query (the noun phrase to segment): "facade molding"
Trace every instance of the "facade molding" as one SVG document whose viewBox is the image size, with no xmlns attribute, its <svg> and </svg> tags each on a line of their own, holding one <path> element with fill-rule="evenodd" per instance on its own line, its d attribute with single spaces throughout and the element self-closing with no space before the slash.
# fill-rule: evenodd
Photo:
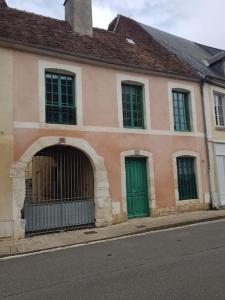
<svg viewBox="0 0 225 300">
<path fill-rule="evenodd" d="M 59 130 L 74 131 L 97 132 L 115 133 L 130 134 L 152 135 L 167 136 L 172 136 L 191 137 L 204 138 L 204 133 L 198 132 L 195 133 L 191 132 L 187 132 L 187 133 L 171 131 L 162 130 L 158 130 L 150 129 L 152 130 L 140 129 L 130 129 L 114 127 L 87 126 L 72 125 L 46 124 L 35 122 L 14 122 L 14 128 L 19 129 L 34 129 Z"/>
<path fill-rule="evenodd" d="M 57 145 L 67 145 L 78 149 L 84 152 L 89 158 L 93 166 L 95 181 L 95 209 L 96 227 L 106 226 L 112 224 L 112 203 L 109 191 L 109 185 L 107 173 L 104 163 L 104 159 L 96 153 L 94 149 L 83 139 L 77 138 L 66 137 L 64 142 L 60 143 L 62 137 L 41 137 L 30 146 L 21 157 L 18 162 L 11 167 L 11 175 L 13 183 L 13 209 L 14 231 L 14 238 L 20 238 L 24 237 L 25 231 L 25 220 L 21 219 L 21 211 L 23 207 L 25 198 L 25 171 L 28 164 L 36 153 L 47 147 Z"/>
<path fill-rule="evenodd" d="M 181 206 L 186 204 L 197 203 L 195 202 L 203 203 L 204 201 L 203 190 L 202 185 L 201 166 L 200 153 L 191 151 L 184 150 L 186 151 L 179 151 L 172 154 L 173 171 L 174 175 L 174 184 L 175 198 L 176 206 Z M 180 201 L 179 198 L 178 184 L 177 169 L 177 158 L 182 156 L 186 156 L 195 158 L 196 160 L 195 168 L 196 176 L 196 180 L 198 196 L 198 199 L 193 199 Z"/>
<path fill-rule="evenodd" d="M 121 174 L 121 182 L 122 206 L 122 210 L 125 216 L 127 216 L 127 203 L 126 182 L 126 178 L 125 161 L 126 157 L 142 157 L 147 158 L 147 171 L 148 191 L 148 195 L 150 212 L 151 214 L 151 209 L 156 209 L 157 205 L 156 204 L 155 180 L 154 171 L 154 163 L 153 154 L 150 152 L 142 150 L 127 150 L 129 151 L 125 151 L 120 154 Z"/>
</svg>

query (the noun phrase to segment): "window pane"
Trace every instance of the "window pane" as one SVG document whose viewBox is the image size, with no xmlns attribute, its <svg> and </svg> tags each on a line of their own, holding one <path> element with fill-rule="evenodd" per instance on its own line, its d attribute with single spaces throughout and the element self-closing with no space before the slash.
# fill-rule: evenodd
<svg viewBox="0 0 225 300">
<path fill-rule="evenodd" d="M 219 124 L 220 126 L 224 126 L 224 117 L 223 116 L 219 116 Z"/>
<path fill-rule="evenodd" d="M 47 104 L 52 104 L 52 93 L 48 93 L 47 92 L 46 97 Z"/>
<path fill-rule="evenodd" d="M 54 94 L 52 95 L 53 99 L 52 97 L 53 100 L 53 103 L 57 105 L 58 103 L 58 94 Z"/>
</svg>

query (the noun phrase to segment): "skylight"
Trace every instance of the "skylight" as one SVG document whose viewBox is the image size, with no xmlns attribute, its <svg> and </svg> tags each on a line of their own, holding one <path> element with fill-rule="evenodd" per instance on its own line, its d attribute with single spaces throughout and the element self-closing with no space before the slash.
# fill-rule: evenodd
<svg viewBox="0 0 225 300">
<path fill-rule="evenodd" d="M 128 38 L 126 39 L 129 44 L 135 45 L 136 43 L 131 39 Z"/>
</svg>

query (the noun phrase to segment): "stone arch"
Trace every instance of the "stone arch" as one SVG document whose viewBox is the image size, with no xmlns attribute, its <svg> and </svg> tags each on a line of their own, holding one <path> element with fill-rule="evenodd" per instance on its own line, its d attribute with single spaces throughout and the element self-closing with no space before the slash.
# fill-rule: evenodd
<svg viewBox="0 0 225 300">
<path fill-rule="evenodd" d="M 125 151 L 120 154 L 121 170 L 121 181 L 122 201 L 122 206 L 123 214 L 127 216 L 127 206 L 126 185 L 126 179 L 125 162 L 125 158 L 128 157 L 143 157 L 147 159 L 147 166 L 148 186 L 149 207 L 151 209 L 155 209 L 156 207 L 156 199 L 155 186 L 154 165 L 153 154 L 150 152 L 142 150 L 127 150 L 129 151 Z"/>
<path fill-rule="evenodd" d="M 20 238 L 24 237 L 25 231 L 25 221 L 21 217 L 21 211 L 23 207 L 25 198 L 25 170 L 28 164 L 36 153 L 45 148 L 56 145 L 67 145 L 78 149 L 82 151 L 87 155 L 91 162 L 94 170 L 95 186 L 95 205 L 96 227 L 107 226 L 112 224 L 112 210 L 111 199 L 109 191 L 109 185 L 107 173 L 104 163 L 104 159 L 96 153 L 96 151 L 92 148 L 88 142 L 83 139 L 68 137 L 41 137 L 30 146 L 21 157 L 18 162 L 13 165 L 11 169 L 11 175 L 13 183 L 13 210 L 14 232 L 14 238 Z"/>
</svg>

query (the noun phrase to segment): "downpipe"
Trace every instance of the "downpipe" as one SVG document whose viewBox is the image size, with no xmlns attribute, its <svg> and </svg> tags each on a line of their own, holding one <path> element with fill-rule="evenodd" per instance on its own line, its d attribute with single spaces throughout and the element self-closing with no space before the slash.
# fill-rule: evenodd
<svg viewBox="0 0 225 300">
<path fill-rule="evenodd" d="M 201 80 L 200 84 L 201 88 L 201 101 L 203 113 L 204 134 L 205 146 L 206 150 L 206 154 L 208 169 L 207 167 L 208 175 L 209 186 L 210 200 L 210 208 L 213 209 L 218 209 L 218 207 L 216 203 L 214 203 L 214 200 L 212 190 L 211 170 L 211 166 L 209 152 L 208 135 L 207 131 L 206 114 L 205 104 L 204 97 L 204 89 L 207 77 L 205 77 Z"/>
</svg>

